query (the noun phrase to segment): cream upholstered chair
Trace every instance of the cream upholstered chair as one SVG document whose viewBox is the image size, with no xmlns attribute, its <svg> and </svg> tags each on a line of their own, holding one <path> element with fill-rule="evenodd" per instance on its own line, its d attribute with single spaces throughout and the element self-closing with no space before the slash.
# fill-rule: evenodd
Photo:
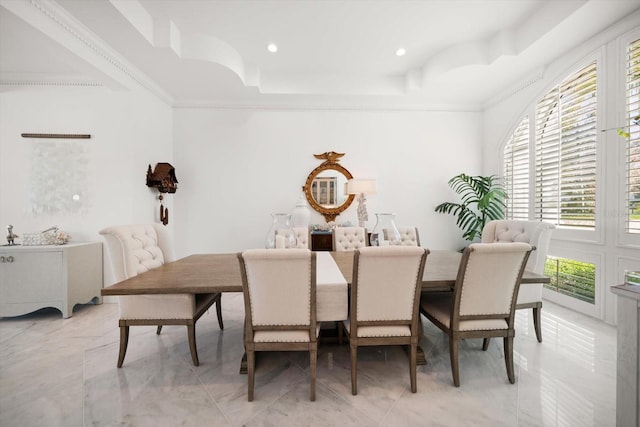
<svg viewBox="0 0 640 427">
<path fill-rule="evenodd" d="M 513 348 L 515 303 L 519 285 L 528 256 L 532 249 L 531 245 L 524 243 L 476 243 L 465 248 L 459 267 L 457 278 L 453 292 L 432 292 L 423 294 L 420 305 L 420 312 L 449 336 L 450 357 L 453 380 L 456 387 L 460 386 L 458 363 L 458 340 L 470 338 L 484 338 L 483 350 L 487 349 L 489 337 L 503 337 L 506 368 L 509 381 L 513 384 L 515 380 L 513 366 Z"/>
<path fill-rule="evenodd" d="M 120 347 L 117 366 L 122 367 L 128 345 L 129 327 L 137 325 L 157 325 L 157 334 L 160 334 L 163 325 L 186 325 L 192 360 L 195 366 L 199 365 L 196 343 L 195 323 L 208 309 L 212 304 L 217 303 L 216 307 L 219 326 L 223 329 L 221 309 L 221 293 L 207 294 L 135 295 L 118 297 L 120 312 L 119 326 L 120 330 Z M 139 225 L 125 225 L 109 227 L 101 230 L 100 234 L 104 236 L 108 252 L 110 256 L 115 279 L 118 282 L 161 266 L 166 262 L 174 261 L 174 257 L 170 240 L 163 226 L 156 224 L 141 224 Z"/>
<path fill-rule="evenodd" d="M 309 240 L 310 242 L 309 233 L 309 229 L 306 227 L 293 227 L 292 229 L 295 234 L 296 238 L 296 248 L 309 249 Z M 286 234 L 288 230 L 276 230 L 276 235 L 277 235 L 283 232 Z M 287 248 L 290 248 L 287 243 Z"/>
<path fill-rule="evenodd" d="M 368 246 L 367 245 L 367 235 L 365 227 L 336 227 L 333 231 L 334 244 L 333 247 L 335 251 L 351 251 Z"/>
<path fill-rule="evenodd" d="M 501 242 L 525 242 L 531 244 L 535 249 L 531 254 L 525 269 L 538 274 L 543 274 L 552 232 L 555 226 L 547 222 L 516 220 L 495 220 L 487 223 L 482 232 L 482 243 Z M 518 295 L 516 309 L 522 309 L 533 308 L 533 314 L 534 328 L 538 342 L 542 342 L 541 319 L 542 295 L 543 283 L 529 284 L 521 286 Z"/>
<path fill-rule="evenodd" d="M 418 247 L 384 246 L 386 247 L 368 247 L 357 250 L 354 256 L 353 282 L 350 291 L 350 308 L 349 319 L 343 322 L 350 341 L 352 394 L 357 395 L 357 350 L 359 346 L 406 345 L 410 347 L 410 376 L 411 390 L 414 394 L 417 390 L 416 379 L 416 367 L 417 347 L 421 336 L 420 317 L 418 309 L 423 273 L 428 250 Z"/>
<path fill-rule="evenodd" d="M 393 245 L 406 246 L 420 246 L 420 242 L 419 235 L 417 227 L 408 227 L 402 226 L 397 228 L 400 234 L 400 240 L 392 242 Z"/>
<path fill-rule="evenodd" d="M 308 351 L 310 362 L 310 400 L 315 400 L 316 365 L 317 357 L 317 339 L 320 328 L 316 321 L 316 254 L 307 249 L 251 249 L 238 254 L 241 268 L 245 306 L 245 348 L 247 356 L 248 380 L 248 401 L 252 401 L 254 397 L 255 363 L 255 351 Z"/>
</svg>

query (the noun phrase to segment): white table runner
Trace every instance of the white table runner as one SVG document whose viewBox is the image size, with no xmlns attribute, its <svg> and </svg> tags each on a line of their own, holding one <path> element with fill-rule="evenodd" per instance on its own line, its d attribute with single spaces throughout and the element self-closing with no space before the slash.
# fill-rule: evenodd
<svg viewBox="0 0 640 427">
<path fill-rule="evenodd" d="M 348 297 L 347 299 L 348 288 L 347 283 L 335 261 L 329 252 L 316 252 L 316 293 L 317 321 L 339 321 L 347 319 L 348 315 Z"/>
</svg>

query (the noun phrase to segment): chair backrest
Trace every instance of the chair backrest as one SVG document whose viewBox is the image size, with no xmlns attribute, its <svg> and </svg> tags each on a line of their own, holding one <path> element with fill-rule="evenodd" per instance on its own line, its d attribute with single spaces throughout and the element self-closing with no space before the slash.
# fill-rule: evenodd
<svg viewBox="0 0 640 427">
<path fill-rule="evenodd" d="M 367 247 L 367 235 L 364 227 L 337 227 L 333 230 L 334 242 L 334 251 L 352 251 L 357 249 Z"/>
<path fill-rule="evenodd" d="M 353 282 L 351 288 L 351 308 L 350 315 L 352 329 L 356 323 L 367 322 L 404 321 L 403 324 L 410 324 L 417 317 L 425 261 L 428 253 L 426 249 L 419 247 L 383 246 L 385 247 L 368 247 L 357 250 L 354 257 Z"/>
<path fill-rule="evenodd" d="M 481 243 L 504 242 L 523 242 L 531 244 L 535 249 L 530 256 L 526 268 L 528 270 L 538 274 L 543 274 L 545 262 L 548 252 L 552 231 L 556 226 L 547 222 L 537 221 L 515 220 L 494 220 L 487 223 L 483 229 Z"/>
<path fill-rule="evenodd" d="M 478 243 L 469 245 L 464 251 L 459 268 L 455 289 L 452 325 L 455 325 L 457 320 L 500 319 L 507 319 L 513 326 L 513 316 L 519 285 L 526 262 L 533 247 L 527 243 L 515 242 L 513 243 Z"/>
<path fill-rule="evenodd" d="M 167 262 L 173 261 L 174 257 L 172 245 L 169 236 L 164 227 L 158 224 L 139 224 L 135 225 L 122 225 L 108 227 L 98 232 L 104 236 L 114 273 L 115 281 L 121 281 L 160 266 Z"/>
<path fill-rule="evenodd" d="M 291 248 L 293 249 L 249 249 L 238 255 L 241 267 L 245 302 L 246 332 L 252 335 L 246 337 L 251 339 L 254 329 L 267 329 L 280 326 L 297 327 L 303 327 L 312 333 L 315 341 L 316 307 L 316 254 L 307 249 Z"/>
<path fill-rule="evenodd" d="M 411 227 L 399 226 L 397 228 L 400 234 L 400 239 L 391 242 L 392 245 L 403 246 L 420 246 L 420 241 L 417 227 Z M 387 235 L 387 231 L 385 229 L 385 235 Z"/>
<path fill-rule="evenodd" d="M 295 233 L 296 241 L 296 248 L 309 249 L 309 231 L 308 227 L 294 227 L 290 229 Z M 278 229 L 276 231 L 276 235 L 282 234 L 288 235 L 288 230 Z M 289 249 L 294 247 L 290 247 L 288 243 L 286 243 L 286 248 Z"/>
</svg>

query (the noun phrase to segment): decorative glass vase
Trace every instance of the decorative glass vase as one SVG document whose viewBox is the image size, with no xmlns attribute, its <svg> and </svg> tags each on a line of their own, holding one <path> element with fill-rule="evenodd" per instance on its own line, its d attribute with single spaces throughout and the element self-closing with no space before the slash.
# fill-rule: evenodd
<svg viewBox="0 0 640 427">
<path fill-rule="evenodd" d="M 291 216 L 292 226 L 295 227 L 299 227 L 308 228 L 310 221 L 310 215 L 311 215 L 306 198 L 306 197 L 303 193 L 299 199 L 295 207 L 292 212 Z"/>
<path fill-rule="evenodd" d="M 272 213 L 273 222 L 266 236 L 265 245 L 267 249 L 274 249 L 296 248 L 297 244 L 297 240 L 296 235 L 291 226 L 291 214 L 285 213 Z"/>
<path fill-rule="evenodd" d="M 376 213 L 376 223 L 370 235 L 370 246 L 381 246 L 398 245 L 401 237 L 398 229 L 394 221 L 395 215 L 394 213 Z"/>
</svg>

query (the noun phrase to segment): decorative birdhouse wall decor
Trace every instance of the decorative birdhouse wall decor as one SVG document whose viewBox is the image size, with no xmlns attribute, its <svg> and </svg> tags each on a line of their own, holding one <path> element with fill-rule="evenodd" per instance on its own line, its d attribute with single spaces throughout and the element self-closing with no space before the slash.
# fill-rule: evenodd
<svg viewBox="0 0 640 427">
<path fill-rule="evenodd" d="M 147 186 L 157 188 L 160 193 L 175 193 L 177 189 L 177 185 L 178 181 L 175 174 L 175 169 L 170 163 L 157 163 L 153 171 L 150 164 L 148 167 L 146 181 Z M 164 197 L 160 194 L 158 198 L 160 201 L 160 220 L 162 224 L 167 225 L 169 220 L 169 216 L 168 209 L 163 206 L 162 202 Z"/>
</svg>

